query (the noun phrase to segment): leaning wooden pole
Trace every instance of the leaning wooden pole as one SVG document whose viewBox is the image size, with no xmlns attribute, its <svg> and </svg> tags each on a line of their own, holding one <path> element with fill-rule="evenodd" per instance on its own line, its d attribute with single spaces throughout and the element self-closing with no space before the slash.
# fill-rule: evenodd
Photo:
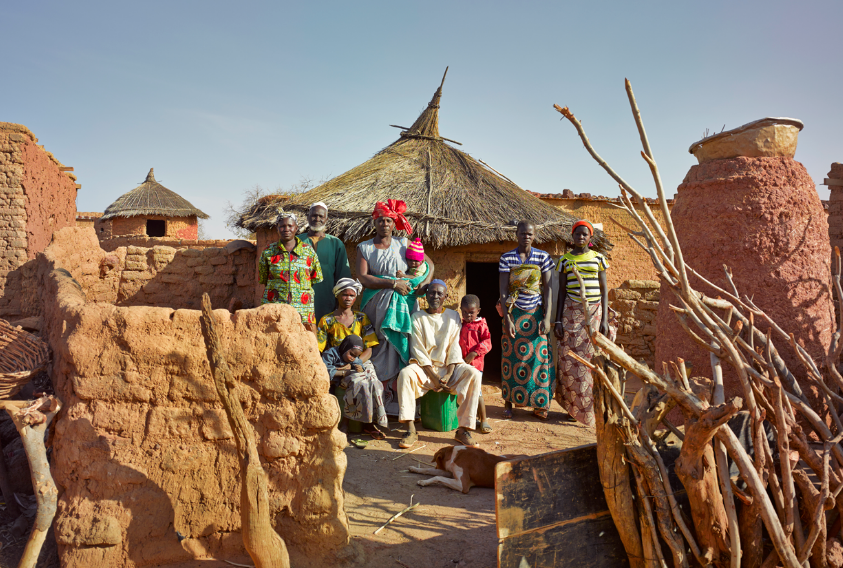
<svg viewBox="0 0 843 568">
<path fill-rule="evenodd" d="M 634 496 L 630 481 L 629 461 L 626 457 L 625 439 L 622 434 L 622 423 L 625 419 L 607 388 L 601 381 L 594 381 L 593 393 L 596 419 L 597 443 L 597 453 L 599 472 L 607 504 L 629 559 L 630 568 L 658 568 L 655 556 L 645 556 L 642 537 L 637 524 L 638 512 L 630 504 L 634 502 Z M 612 367 L 607 374 L 617 390 L 621 387 L 618 375 Z M 606 365 L 602 354 L 595 363 L 599 365 Z"/>
<path fill-rule="evenodd" d="M 37 511 L 34 524 L 22 556 L 17 568 L 35 568 L 42 547 L 56 512 L 58 491 L 51 475 L 44 439 L 47 428 L 61 407 L 60 401 L 52 396 L 45 396 L 37 400 L 29 402 L 19 401 L 0 401 L 0 406 L 5 409 L 12 419 L 20 435 L 29 464 L 32 484 L 37 504 Z"/>
<path fill-rule="evenodd" d="M 215 327 L 215 321 L 209 296 L 206 292 L 202 298 L 202 330 L 215 386 L 235 437 L 241 471 L 241 522 L 244 545 L 257 568 L 289 568 L 289 557 L 285 542 L 274 530 L 271 523 L 266 474 L 259 459 L 254 430 L 246 419 L 240 402 L 226 386 L 235 382 L 223 354 L 223 348 Z"/>
</svg>

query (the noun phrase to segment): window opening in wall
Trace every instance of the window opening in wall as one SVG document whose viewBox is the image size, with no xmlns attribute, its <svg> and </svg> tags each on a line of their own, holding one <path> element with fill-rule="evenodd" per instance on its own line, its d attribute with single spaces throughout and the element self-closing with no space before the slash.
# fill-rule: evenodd
<svg viewBox="0 0 843 568">
<path fill-rule="evenodd" d="M 166 220 L 146 220 L 146 235 L 150 237 L 162 237 L 166 236 Z"/>
</svg>

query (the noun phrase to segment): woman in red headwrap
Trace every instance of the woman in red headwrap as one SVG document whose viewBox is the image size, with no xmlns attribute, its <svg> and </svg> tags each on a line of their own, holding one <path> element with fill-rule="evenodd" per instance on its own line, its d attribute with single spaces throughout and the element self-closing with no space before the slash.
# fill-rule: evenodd
<svg viewBox="0 0 843 568">
<path fill-rule="evenodd" d="M 393 293 L 405 296 L 414 291 L 408 279 L 397 277 L 398 271 L 406 273 L 408 269 L 405 258 L 408 241 L 406 237 L 397 237 L 392 234 L 397 230 L 411 234 L 413 228 L 403 214 L 407 208 L 403 201 L 390 199 L 386 202 L 377 202 L 372 215 L 376 234 L 374 238 L 359 244 L 357 248 L 356 272 L 360 282 L 365 288 L 361 296 L 361 309 L 374 325 L 379 342 L 373 349 L 371 361 L 377 370 L 378 377 L 385 382 L 384 401 L 388 414 L 397 415 L 398 411 L 395 383 L 398 373 L 407 363 L 409 338 L 412 327 L 410 312 L 406 302 L 392 302 Z M 433 276 L 433 264 L 425 254 L 425 261 L 429 263 L 430 269 L 425 280 L 418 287 L 426 285 Z M 397 312 L 396 307 L 403 308 L 403 312 Z M 389 332 L 385 336 L 384 329 Z"/>
<path fill-rule="evenodd" d="M 585 285 L 585 293 L 591 323 L 595 330 L 614 340 L 616 329 L 613 315 L 607 301 L 608 289 L 606 275 L 608 263 L 603 255 L 590 249 L 594 228 L 591 223 L 581 219 L 572 226 L 573 248 L 560 258 L 557 267 L 559 274 L 559 288 L 557 304 L 557 314 L 554 332 L 558 340 L 558 358 L 556 399 L 568 412 L 570 421 L 578 421 L 588 426 L 595 426 L 592 389 L 593 379 L 589 368 L 568 355 L 572 352 L 589 361 L 596 353 L 585 325 L 585 310 L 581 295 L 581 287 L 573 269 L 580 273 Z"/>
</svg>

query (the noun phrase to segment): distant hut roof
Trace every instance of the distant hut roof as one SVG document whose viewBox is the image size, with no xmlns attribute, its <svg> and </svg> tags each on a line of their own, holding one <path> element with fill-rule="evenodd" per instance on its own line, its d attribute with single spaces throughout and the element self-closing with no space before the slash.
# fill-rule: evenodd
<svg viewBox="0 0 843 568">
<path fill-rule="evenodd" d="M 330 210 L 326 231 L 348 242 L 362 241 L 374 234 L 371 215 L 376 202 L 399 198 L 407 203 L 408 210 L 405 214 L 413 226 L 413 235 L 435 248 L 502 241 L 516 241 L 514 221 L 526 219 L 534 223 L 538 232 L 536 242 L 565 241 L 572 244 L 571 227 L 576 218 L 543 202 L 491 168 L 447 143 L 460 143 L 441 137 L 438 127 L 439 107 L 445 76 L 428 105 L 410 128 L 403 128 L 399 139 L 362 164 L 309 191 L 283 199 L 263 198 L 240 217 L 238 225 L 251 231 L 273 227 L 280 210 L 297 212 L 302 218 L 312 202 L 324 201 Z M 596 232 L 594 243 L 599 250 L 608 251 L 613 246 L 601 230 Z"/>
<path fill-rule="evenodd" d="M 100 220 L 105 220 L 117 217 L 129 217 L 150 215 L 170 217 L 185 217 L 196 216 L 206 220 L 209 216 L 195 207 L 184 198 L 157 182 L 154 177 L 154 169 L 151 168 L 144 182 L 134 189 L 121 196 L 105 210 Z"/>
</svg>

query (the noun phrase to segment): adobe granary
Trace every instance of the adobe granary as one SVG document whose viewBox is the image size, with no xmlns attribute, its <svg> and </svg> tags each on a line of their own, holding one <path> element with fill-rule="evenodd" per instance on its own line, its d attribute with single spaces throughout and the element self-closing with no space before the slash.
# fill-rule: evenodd
<svg viewBox="0 0 843 568">
<path fill-rule="evenodd" d="M 783 328 L 793 332 L 801 347 L 815 360 L 822 360 L 831 342 L 835 311 L 829 287 L 831 278 L 828 216 L 821 202 L 814 182 L 804 166 L 793 159 L 802 122 L 789 118 L 765 118 L 696 142 L 688 149 L 700 162 L 691 168 L 677 191 L 672 217 L 685 260 L 700 277 L 726 288 L 730 287 L 723 269 L 724 258 L 731 267 L 735 286 Z M 656 340 L 656 362 L 671 361 L 681 356 L 697 370 L 709 367 L 709 354 L 693 351 L 694 340 L 683 332 L 667 301 L 659 306 Z M 822 411 L 821 394 L 800 370 L 801 364 L 795 353 L 783 350 L 782 357 L 792 371 L 797 382 L 789 387 Z M 724 373 L 726 397 L 740 393 L 737 376 L 727 368 Z M 666 298 L 667 286 L 662 282 L 662 295 Z M 766 323 L 758 321 L 759 328 L 766 330 Z M 696 283 L 702 281 L 695 276 L 691 279 Z"/>
<path fill-rule="evenodd" d="M 104 214 L 95 222 L 99 238 L 108 238 L 113 236 L 134 235 L 153 237 L 165 237 L 183 239 L 198 239 L 198 218 L 207 219 L 208 215 L 197 208 L 181 196 L 158 183 L 154 176 L 154 169 L 151 168 L 144 182 L 134 189 L 121 196 L 105 210 Z"/>
</svg>

